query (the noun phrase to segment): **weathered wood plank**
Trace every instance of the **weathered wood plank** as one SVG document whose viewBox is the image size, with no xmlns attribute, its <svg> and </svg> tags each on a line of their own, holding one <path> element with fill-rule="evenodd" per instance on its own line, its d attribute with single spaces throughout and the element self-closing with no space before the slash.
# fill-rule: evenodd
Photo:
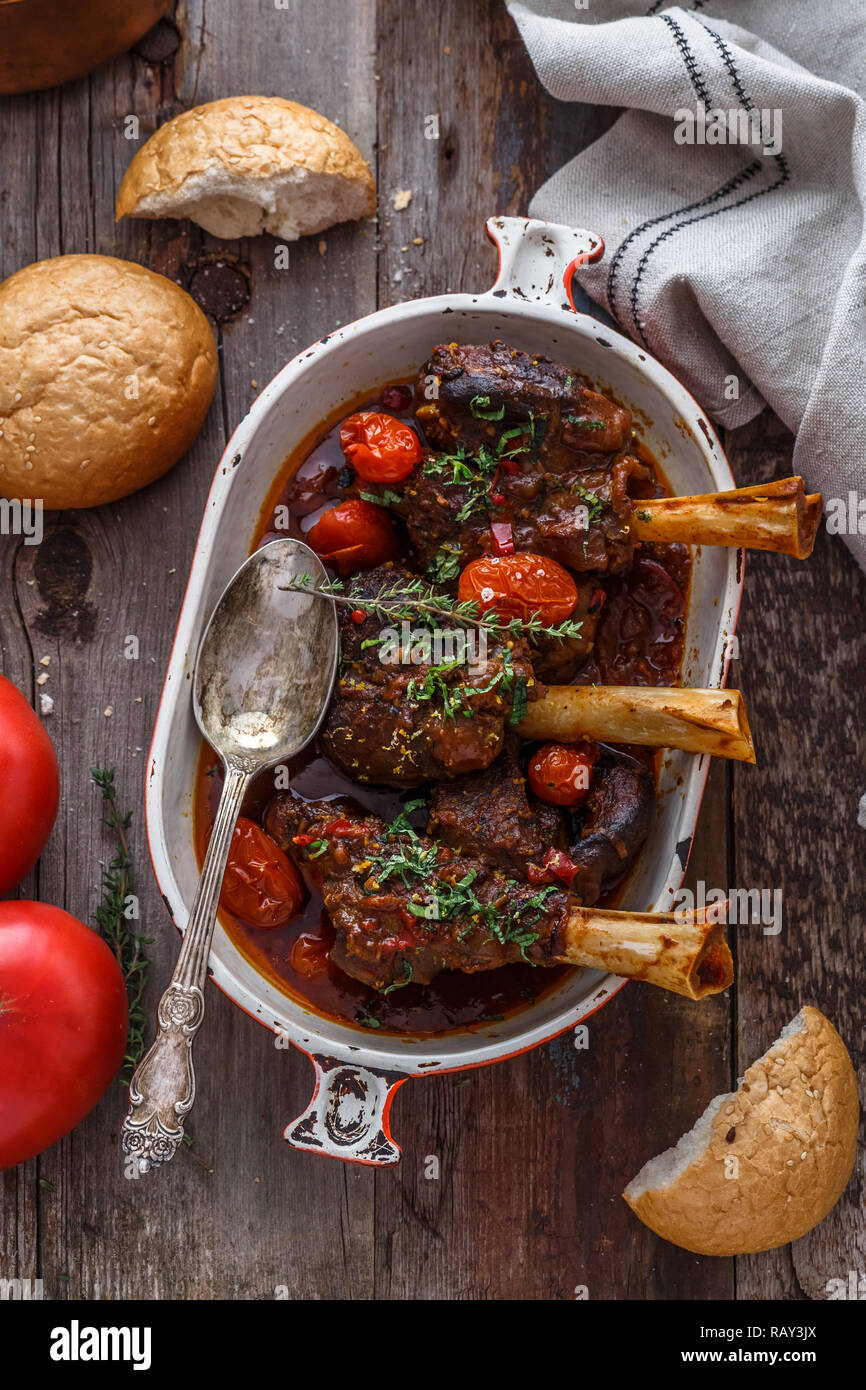
<svg viewBox="0 0 866 1390">
<path fill-rule="evenodd" d="M 395 1135 L 404 1146 L 404 1163 L 377 1186 L 376 1294 L 385 1298 L 574 1298 L 577 1285 L 587 1286 L 590 1298 L 730 1296 L 733 1286 L 730 1262 L 704 1262 L 664 1244 L 640 1227 L 618 1195 L 645 1158 L 679 1136 L 715 1092 L 729 1085 L 729 1002 L 724 999 L 699 1007 L 632 985 L 589 1022 L 590 1050 L 577 1052 L 570 1032 L 546 1048 L 491 1068 L 406 1084 L 397 1095 L 392 1114 Z M 525 213 L 530 196 L 546 176 L 605 129 L 614 114 L 553 102 L 540 88 L 513 25 L 498 0 L 468 6 L 451 0 L 432 13 L 423 0 L 385 0 L 379 5 L 381 258 L 380 300 L 389 304 L 411 295 L 483 289 L 494 279 L 496 258 L 484 235 L 484 218 L 495 213 Z M 726 883 L 724 770 L 714 773 L 691 871 L 714 883 Z M 397 189 L 413 190 L 407 211 L 394 212 L 390 198 Z M 425 139 L 425 117 L 438 113 L 440 140 Z M 440 1180 L 425 1178 L 425 1156 L 439 1157 Z"/>
<path fill-rule="evenodd" d="M 863 1077 L 864 1045 L 863 999 L 866 992 L 864 897 L 861 869 L 866 833 L 857 823 L 858 802 L 866 787 L 866 733 L 856 713 L 866 670 L 866 581 L 840 539 L 821 532 L 813 559 L 805 565 L 779 556 L 749 557 L 747 591 L 741 622 L 738 674 L 749 704 L 752 727 L 761 755 L 756 769 L 737 768 L 734 776 L 733 845 L 736 885 L 748 888 L 780 888 L 784 899 L 783 929 L 779 935 L 764 935 L 760 927 L 739 927 L 738 1064 L 740 1072 L 765 1050 L 803 1003 L 820 1007 L 840 1030 Z M 866 1237 L 862 1205 L 864 1158 L 861 1148 L 856 1175 L 836 1210 L 811 1234 L 771 1256 L 748 1257 L 737 1261 L 737 1287 L 740 1298 L 825 1298 L 827 1281 L 866 1267 Z M 761 482 L 790 471 L 790 436 L 768 415 L 729 440 L 734 472 L 743 483 Z"/>
<path fill-rule="evenodd" d="M 152 1005 L 167 978 L 179 945 L 153 883 L 147 858 L 142 807 L 145 755 L 206 491 L 226 438 L 259 390 L 298 347 L 375 306 L 375 250 L 372 224 L 329 232 L 325 256 L 314 241 L 292 250 L 289 272 L 275 271 L 271 238 L 223 248 L 184 224 L 127 223 L 115 229 L 112 198 L 136 144 L 123 138 L 123 117 L 138 115 L 142 140 L 167 115 L 187 104 L 235 92 L 272 91 L 309 101 L 343 124 L 371 156 L 375 134 L 372 0 L 356 0 L 347 16 L 343 5 L 259 6 L 254 23 L 235 7 L 188 4 L 178 21 L 185 41 L 175 60 L 159 68 L 131 55 L 62 91 L 5 101 L 0 109 L 4 154 L 2 273 L 43 256 L 87 249 L 130 257 L 201 289 L 195 272 L 224 250 L 229 288 L 248 281 L 251 295 L 244 312 L 220 325 L 221 391 L 191 455 L 155 487 L 114 507 L 53 517 L 38 551 L 4 541 L 4 571 L 22 615 L 3 607 L 4 670 L 30 693 L 34 661 L 49 653 L 54 712 L 48 723 L 62 763 L 63 803 L 58 826 L 40 867 L 39 894 L 90 920 L 98 901 L 100 862 L 110 853 L 87 769 L 113 763 L 124 803 L 135 808 L 132 840 L 145 931 L 155 937 Z M 269 1298 L 281 1284 L 294 1296 L 366 1298 L 372 1282 L 372 1176 L 287 1151 L 281 1128 L 309 1099 L 311 1076 L 306 1059 L 274 1050 L 272 1037 L 214 991 L 197 1053 L 201 1095 L 190 1127 L 214 1173 L 210 1176 L 186 1156 L 151 1181 L 124 1180 L 116 1138 L 124 1106 L 119 1086 L 75 1134 L 18 1174 L 4 1175 L 4 1249 L 18 1249 L 16 1274 L 44 1273 L 47 1296 Z M 125 661 L 121 643 L 128 632 L 140 637 L 140 661 Z M 35 1250 L 35 1212 L 38 1199 L 40 1251 Z"/>
</svg>

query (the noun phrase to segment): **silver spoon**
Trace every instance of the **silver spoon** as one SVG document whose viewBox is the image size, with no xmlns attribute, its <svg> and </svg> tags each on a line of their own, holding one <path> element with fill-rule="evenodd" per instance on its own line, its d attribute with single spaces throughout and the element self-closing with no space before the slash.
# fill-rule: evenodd
<svg viewBox="0 0 866 1390">
<path fill-rule="evenodd" d="M 196 1098 L 191 1045 L 203 1019 L 206 973 L 219 897 L 231 840 L 246 789 L 256 773 L 299 752 L 318 731 L 331 696 L 337 668 L 338 636 L 335 605 L 316 595 L 280 588 L 291 578 L 308 573 L 315 581 L 328 578 L 317 556 L 302 542 L 286 537 L 262 547 L 243 564 L 224 591 L 201 638 L 194 676 L 194 713 L 202 733 L 224 762 L 225 780 L 196 895 L 174 973 L 158 1005 L 158 1036 L 132 1076 L 121 1140 L 123 1151 L 134 1158 L 141 1173 L 172 1159 L 182 1141 L 184 1121 Z"/>
</svg>

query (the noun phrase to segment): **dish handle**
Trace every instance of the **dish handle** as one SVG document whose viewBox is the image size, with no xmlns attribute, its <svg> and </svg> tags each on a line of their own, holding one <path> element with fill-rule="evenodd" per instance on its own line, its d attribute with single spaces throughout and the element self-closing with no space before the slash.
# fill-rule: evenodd
<svg viewBox="0 0 866 1390">
<path fill-rule="evenodd" d="M 381 1071 L 321 1054 L 305 1053 L 313 1064 L 316 1075 L 315 1089 L 311 1101 L 302 1115 L 286 1127 L 283 1137 L 292 1147 L 348 1161 L 376 1166 L 392 1166 L 400 1161 L 401 1150 L 391 1137 L 389 1122 L 390 1107 L 396 1090 L 408 1078 L 405 1073 Z"/>
<path fill-rule="evenodd" d="M 515 217 L 494 217 L 487 220 L 485 229 L 499 252 L 499 268 L 497 278 L 488 294 L 495 298 L 513 297 L 525 302 L 535 302 L 575 312 L 571 288 L 572 275 L 578 266 L 599 260 L 604 255 L 604 242 L 601 236 L 586 230 L 534 219 Z"/>
</svg>

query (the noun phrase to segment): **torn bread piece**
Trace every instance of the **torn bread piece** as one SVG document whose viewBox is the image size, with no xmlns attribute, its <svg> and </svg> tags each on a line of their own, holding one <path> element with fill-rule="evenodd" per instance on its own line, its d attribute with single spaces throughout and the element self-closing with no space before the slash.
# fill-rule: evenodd
<svg viewBox="0 0 866 1390">
<path fill-rule="evenodd" d="M 859 1113 L 856 1077 L 846 1046 L 829 1020 L 817 1009 L 807 1006 L 785 1027 L 775 1044 L 747 1070 L 736 1092 L 715 1097 L 693 1127 L 674 1146 L 648 1161 L 622 1194 L 641 1221 L 665 1239 L 696 1253 L 726 1256 L 768 1250 L 797 1239 L 818 1224 L 838 1202 L 850 1178 L 855 1158 Z"/>
<path fill-rule="evenodd" d="M 339 127 L 314 110 L 280 97 L 239 96 L 226 98 L 186 111 L 160 127 L 136 154 L 123 179 L 116 201 L 116 217 L 188 218 L 219 238 L 234 239 L 266 232 L 289 242 L 339 223 L 373 215 L 376 205 L 375 185 L 370 167 L 352 140 Z"/>
</svg>

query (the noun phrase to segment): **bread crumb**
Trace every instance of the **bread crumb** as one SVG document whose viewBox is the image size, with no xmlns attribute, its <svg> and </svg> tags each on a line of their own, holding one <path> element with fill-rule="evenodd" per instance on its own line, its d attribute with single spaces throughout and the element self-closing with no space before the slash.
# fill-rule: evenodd
<svg viewBox="0 0 866 1390">
<path fill-rule="evenodd" d="M 327 243 L 325 239 L 320 239 L 318 243 L 318 251 L 320 256 L 325 256 L 327 249 Z"/>
<path fill-rule="evenodd" d="M 43 672 L 37 677 L 36 682 L 37 686 L 42 686 L 46 683 L 49 678 L 48 672 Z"/>
<path fill-rule="evenodd" d="M 53 697 L 46 693 L 40 693 L 40 710 L 43 715 L 50 715 L 54 709 L 54 701 Z"/>
<path fill-rule="evenodd" d="M 49 666 L 51 662 L 51 655 L 47 655 L 40 658 L 40 664 L 45 667 Z"/>
<path fill-rule="evenodd" d="M 112 705 L 108 705 L 104 710 L 104 715 L 107 719 L 112 716 L 114 711 Z"/>
<path fill-rule="evenodd" d="M 413 194 L 411 189 L 398 189 L 393 196 L 392 200 L 392 204 L 395 211 L 402 211 L 409 207 Z"/>
<path fill-rule="evenodd" d="M 418 236 L 412 239 L 412 244 L 418 246 L 423 245 L 424 241 L 423 237 Z"/>
</svg>

